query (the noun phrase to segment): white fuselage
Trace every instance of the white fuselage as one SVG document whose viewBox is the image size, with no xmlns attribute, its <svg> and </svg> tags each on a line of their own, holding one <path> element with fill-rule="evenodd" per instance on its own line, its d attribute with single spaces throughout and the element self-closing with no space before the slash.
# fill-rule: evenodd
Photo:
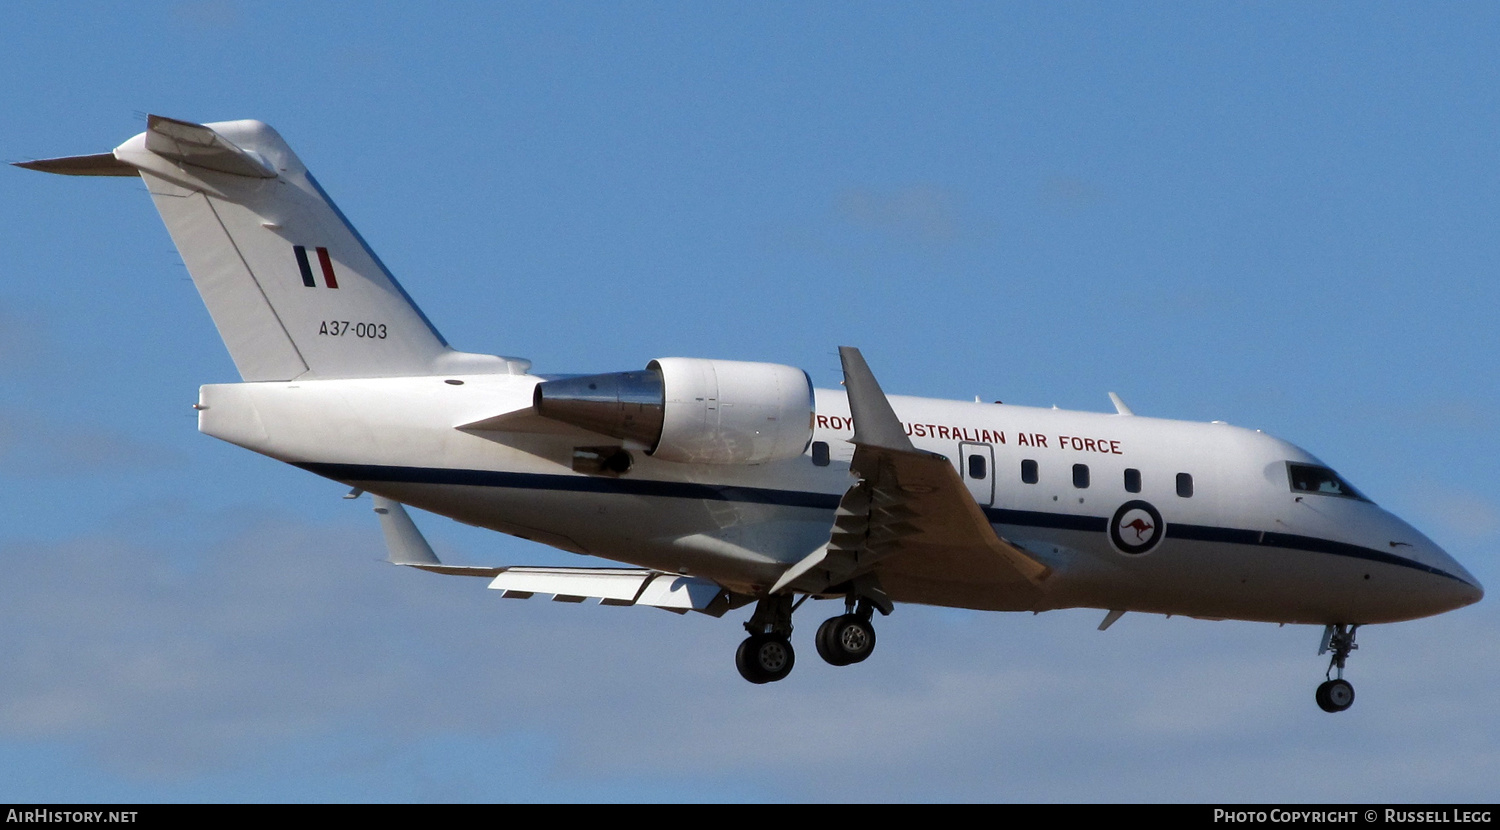
<svg viewBox="0 0 1500 830">
<path fill-rule="evenodd" d="M 972 586 L 939 581 L 891 599 L 996 611 L 1089 607 L 1204 617 L 1321 624 L 1390 622 L 1433 614 L 1478 601 L 1483 589 L 1452 558 L 1410 526 L 1367 500 L 1292 489 L 1287 464 L 1319 464 L 1303 450 L 1262 433 L 1222 424 L 889 396 L 915 447 L 951 458 L 998 533 L 1054 569 L 1037 604 L 1019 608 Z M 843 391 L 817 390 L 812 445 L 798 458 L 752 465 L 676 463 L 635 451 L 631 468 L 621 476 L 575 472 L 574 450 L 612 440 L 534 418 L 507 429 L 459 429 L 503 413 L 522 413 L 531 407 L 535 375 L 483 375 L 205 385 L 200 394 L 200 431 L 342 482 L 461 521 L 578 552 L 665 571 L 705 577 L 745 594 L 763 593 L 787 567 L 828 541 L 833 512 L 851 483 L 852 423 Z M 1148 551 L 1129 551 L 1141 532 L 1158 535 Z"/>
</svg>

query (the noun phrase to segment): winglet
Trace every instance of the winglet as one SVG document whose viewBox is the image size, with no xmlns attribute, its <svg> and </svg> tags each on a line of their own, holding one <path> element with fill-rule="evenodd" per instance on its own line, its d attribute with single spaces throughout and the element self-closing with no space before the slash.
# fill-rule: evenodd
<svg viewBox="0 0 1500 830">
<path fill-rule="evenodd" d="M 378 515 L 388 549 L 388 561 L 394 564 L 441 574 L 493 578 L 504 572 L 505 568 L 445 565 L 441 563 L 400 502 L 378 496 L 371 495 L 374 501 L 374 512 Z"/>
<path fill-rule="evenodd" d="M 378 516 L 388 549 L 388 559 L 392 564 L 414 566 L 442 564 L 399 502 L 379 496 L 373 496 L 374 511 Z"/>
<path fill-rule="evenodd" d="M 915 448 L 858 348 L 841 346 L 839 350 L 845 378 L 844 383 L 854 424 L 853 444 L 910 452 L 915 452 Z"/>
</svg>

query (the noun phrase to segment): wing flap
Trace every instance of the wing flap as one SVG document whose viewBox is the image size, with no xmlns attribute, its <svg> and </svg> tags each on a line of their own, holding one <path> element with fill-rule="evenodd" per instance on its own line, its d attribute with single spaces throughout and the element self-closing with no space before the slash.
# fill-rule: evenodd
<svg viewBox="0 0 1500 830">
<path fill-rule="evenodd" d="M 895 524 L 877 508 L 871 510 L 871 539 L 878 542 L 890 537 L 885 557 L 903 552 L 922 561 L 917 569 L 930 575 L 941 573 L 956 581 L 1004 584 L 1019 583 L 1038 584 L 1051 570 L 1015 545 L 999 537 L 947 459 L 922 453 L 910 453 L 880 448 L 857 448 L 853 465 L 879 496 L 898 500 L 905 518 Z M 911 571 L 916 562 L 908 561 L 889 565 L 893 571 Z"/>
<path fill-rule="evenodd" d="M 708 580 L 644 569 L 530 567 L 511 567 L 497 575 L 489 586 L 509 598 L 529 598 L 537 594 L 550 594 L 555 601 L 576 602 L 595 599 L 604 605 L 626 606 L 641 605 L 683 613 L 693 610 L 719 617 L 728 606 L 719 598 L 726 593 L 718 584 Z"/>
</svg>

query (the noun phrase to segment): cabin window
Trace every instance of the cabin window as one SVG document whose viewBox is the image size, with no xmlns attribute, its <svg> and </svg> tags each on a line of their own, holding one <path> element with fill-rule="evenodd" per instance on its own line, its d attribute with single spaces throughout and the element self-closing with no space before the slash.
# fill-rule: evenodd
<svg viewBox="0 0 1500 830">
<path fill-rule="evenodd" d="M 821 467 L 830 465 L 830 449 L 828 443 L 821 441 L 814 441 L 811 446 L 812 460 L 815 465 Z"/>
<path fill-rule="evenodd" d="M 1178 473 L 1176 477 L 1176 492 L 1179 497 L 1188 498 L 1193 496 L 1194 492 L 1194 485 L 1192 475 L 1187 473 Z"/>
<path fill-rule="evenodd" d="M 986 458 L 982 455 L 976 454 L 970 454 L 967 461 L 968 474 L 971 479 L 981 480 L 986 478 L 987 474 Z"/>
<path fill-rule="evenodd" d="M 1021 478 L 1024 483 L 1031 484 L 1035 484 L 1039 481 L 1038 468 L 1038 463 L 1034 460 L 1028 459 L 1021 462 Z"/>
<path fill-rule="evenodd" d="M 1127 492 L 1132 493 L 1140 493 L 1142 488 L 1141 475 L 1139 469 L 1127 468 L 1124 472 L 1124 487 Z"/>
<path fill-rule="evenodd" d="M 1072 468 L 1073 486 L 1078 489 L 1085 489 L 1089 487 L 1090 479 L 1089 467 L 1084 464 L 1075 464 Z"/>
<path fill-rule="evenodd" d="M 1300 493 L 1314 493 L 1355 499 L 1368 502 L 1370 500 L 1346 482 L 1331 469 L 1314 465 L 1296 464 L 1289 463 L 1288 468 L 1291 490 Z"/>
</svg>

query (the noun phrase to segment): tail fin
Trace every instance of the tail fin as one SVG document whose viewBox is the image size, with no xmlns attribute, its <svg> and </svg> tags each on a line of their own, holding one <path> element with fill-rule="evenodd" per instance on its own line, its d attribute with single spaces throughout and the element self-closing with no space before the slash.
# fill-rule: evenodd
<svg viewBox="0 0 1500 830">
<path fill-rule="evenodd" d="M 141 175 L 244 381 L 403 376 L 443 373 L 522 373 L 529 367 L 524 361 L 455 352 L 421 312 L 274 129 L 252 119 L 201 125 L 150 115 L 147 130 L 106 154 L 23 163 L 19 166 L 69 175 Z"/>
</svg>

